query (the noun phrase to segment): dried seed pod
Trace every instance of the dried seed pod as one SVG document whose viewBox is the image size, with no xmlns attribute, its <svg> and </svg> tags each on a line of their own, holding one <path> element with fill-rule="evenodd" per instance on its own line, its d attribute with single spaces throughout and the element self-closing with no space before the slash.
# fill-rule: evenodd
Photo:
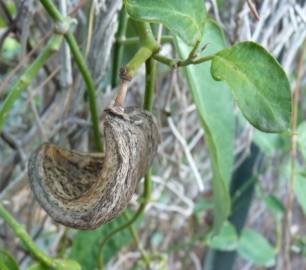
<svg viewBox="0 0 306 270">
<path fill-rule="evenodd" d="M 54 220 L 67 226 L 79 229 L 94 229 L 100 225 L 108 222 L 117 216 L 127 205 L 135 191 L 138 181 L 148 170 L 157 151 L 158 144 L 160 140 L 157 124 L 152 114 L 135 108 L 126 108 L 124 113 L 119 113 L 112 109 L 105 110 L 104 127 L 105 155 L 85 153 L 67 150 L 48 143 L 42 145 L 31 156 L 28 169 L 31 188 L 40 204 Z"/>
</svg>

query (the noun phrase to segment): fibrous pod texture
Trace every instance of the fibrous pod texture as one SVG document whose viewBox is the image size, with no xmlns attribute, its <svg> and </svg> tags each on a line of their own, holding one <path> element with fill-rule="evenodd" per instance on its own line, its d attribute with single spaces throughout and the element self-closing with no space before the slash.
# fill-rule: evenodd
<svg viewBox="0 0 306 270">
<path fill-rule="evenodd" d="M 121 115 L 111 108 L 106 110 L 103 123 L 105 154 L 94 154 L 68 150 L 49 143 L 42 144 L 31 156 L 28 169 L 31 189 L 39 203 L 54 220 L 64 225 L 79 229 L 96 229 L 99 225 L 109 222 L 119 214 L 127 205 L 136 189 L 136 185 L 150 167 L 157 150 L 160 139 L 158 128 L 154 117 L 151 113 L 128 106 Z"/>
</svg>

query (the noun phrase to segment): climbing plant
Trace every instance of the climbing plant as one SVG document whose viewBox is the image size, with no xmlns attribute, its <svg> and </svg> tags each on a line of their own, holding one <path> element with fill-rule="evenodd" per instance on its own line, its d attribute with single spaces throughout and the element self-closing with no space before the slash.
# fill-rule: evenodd
<svg viewBox="0 0 306 270">
<path fill-rule="evenodd" d="M 213 197 L 213 224 L 205 238 L 205 245 L 223 250 L 238 250 L 240 255 L 262 266 L 270 266 L 275 264 L 275 251 L 263 237 L 248 229 L 244 229 L 241 235 L 237 234 L 234 227 L 227 221 L 232 212 L 233 201 L 230 191 L 234 160 L 235 116 L 233 112 L 235 103 L 239 109 L 242 117 L 258 130 L 268 133 L 282 133 L 289 137 L 291 133 L 292 105 L 290 85 L 285 72 L 280 64 L 264 47 L 252 41 L 246 41 L 230 45 L 221 27 L 207 12 L 203 0 L 178 1 L 174 0 L 125 0 L 119 18 L 118 40 L 125 36 L 128 22 L 135 29 L 138 48 L 135 54 L 124 64 L 122 60 L 124 45 L 117 40 L 114 49 L 114 59 L 112 79 L 113 87 L 118 86 L 118 91 L 110 115 L 124 115 L 125 99 L 131 81 L 139 71 L 140 67 L 145 63 L 146 85 L 143 110 L 152 112 L 153 101 L 160 98 L 155 95 L 156 67 L 157 63 L 167 66 L 171 69 L 179 69 L 186 79 L 202 125 L 209 151 L 213 174 L 211 182 Z M 52 18 L 54 27 L 47 43 L 36 58 L 15 81 L 0 108 L 0 132 L 2 131 L 11 109 L 30 84 L 35 80 L 44 64 L 50 59 L 51 55 L 56 54 L 65 41 L 68 45 L 79 71 L 82 75 L 88 98 L 96 151 L 103 152 L 103 138 L 100 131 L 96 95 L 96 86 L 86 62 L 83 53 L 79 47 L 73 32 L 77 22 L 73 18 L 63 15 L 52 0 L 39 0 L 50 18 Z M 105 263 L 109 260 L 108 247 L 110 240 L 122 234 L 126 244 L 132 238 L 137 242 L 137 222 L 143 214 L 145 208 L 150 201 L 152 186 L 150 169 L 145 172 L 144 186 L 139 208 L 135 213 L 117 211 L 108 221 L 120 214 L 110 227 L 98 229 L 99 240 L 92 238 L 91 242 L 98 241 L 99 248 L 94 251 L 100 269 L 105 269 Z M 21 240 L 37 262 L 28 269 L 82 269 L 78 263 L 78 250 L 74 247 L 72 251 L 73 260 L 51 258 L 41 251 L 20 224 L 19 225 L 1 204 L 0 215 Z M 173 45 L 179 58 L 170 58 L 161 52 L 161 43 L 168 39 Z M 13 259 L 8 255 L 6 260 L 0 256 L 0 268 L 18 269 Z M 264 253 L 253 255 L 248 245 L 251 241 L 258 242 L 259 246 L 263 247 Z M 60 216 L 68 217 L 72 207 L 67 207 L 65 212 L 48 211 L 60 222 Z M 139 247 L 145 266 L 150 267 L 151 257 L 143 248 Z M 270 203 L 283 215 L 284 211 L 275 198 L 270 198 Z M 86 229 L 86 226 L 75 226 L 73 218 L 67 224 L 76 228 Z M 160 26 L 164 31 L 158 36 L 155 26 Z M 41 165 L 35 174 L 39 174 L 45 165 Z M 34 191 L 38 185 L 36 181 L 32 186 Z M 132 155 L 135 144 L 128 153 Z M 103 197 L 108 200 L 108 193 Z M 131 194 L 135 191 L 135 184 Z M 151 157 L 148 166 L 152 163 Z M 44 201 L 45 197 L 38 200 Z"/>
</svg>

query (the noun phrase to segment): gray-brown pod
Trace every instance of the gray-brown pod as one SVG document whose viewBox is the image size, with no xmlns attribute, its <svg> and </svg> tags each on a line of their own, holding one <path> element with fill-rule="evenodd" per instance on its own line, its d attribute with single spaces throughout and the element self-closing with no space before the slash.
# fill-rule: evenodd
<svg viewBox="0 0 306 270">
<path fill-rule="evenodd" d="M 50 143 L 42 144 L 31 156 L 28 169 L 31 189 L 39 203 L 54 220 L 64 225 L 79 229 L 96 229 L 99 225 L 109 222 L 119 214 L 127 205 L 135 191 L 137 183 L 149 168 L 156 153 L 160 139 L 157 125 L 153 115 L 148 112 L 134 108 L 126 108 L 122 115 L 115 112 L 111 109 L 106 109 L 103 123 L 105 154 L 93 154 L 67 150 Z"/>
</svg>

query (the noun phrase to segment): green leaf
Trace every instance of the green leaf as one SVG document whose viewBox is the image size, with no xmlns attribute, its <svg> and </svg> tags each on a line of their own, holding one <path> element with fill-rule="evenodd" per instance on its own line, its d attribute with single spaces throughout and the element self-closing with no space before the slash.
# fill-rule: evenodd
<svg viewBox="0 0 306 270">
<path fill-rule="evenodd" d="M 276 254 L 275 250 L 268 242 L 264 237 L 255 231 L 250 229 L 243 229 L 242 233 L 239 241 L 238 252 L 242 257 L 250 261 L 259 266 L 272 267 L 275 263 L 275 254 Z"/>
<path fill-rule="evenodd" d="M 100 240 L 105 237 L 109 232 L 126 222 L 125 218 L 121 215 L 110 223 L 103 225 L 99 228 L 93 231 L 79 231 L 76 235 L 73 242 L 70 258 L 77 260 L 81 265 L 83 270 L 88 270 L 97 269 L 98 251 Z M 104 260 L 106 264 L 117 252 L 131 241 L 131 237 L 128 230 L 124 230 L 114 236 L 107 244 L 104 249 Z"/>
<path fill-rule="evenodd" d="M 35 264 L 30 266 L 27 270 L 50 270 L 47 266 L 37 263 Z"/>
<path fill-rule="evenodd" d="M 174 0 L 125 0 L 125 3 L 128 14 L 134 19 L 149 22 L 162 23 L 166 27 L 177 35 L 190 45 L 193 45 L 201 39 L 204 24 L 206 16 L 206 12 L 203 0 L 182 1 Z"/>
<path fill-rule="evenodd" d="M 225 251 L 231 251 L 236 249 L 238 245 L 238 238 L 237 233 L 235 228 L 231 223 L 227 222 L 225 222 L 219 234 L 215 235 L 211 234 L 206 241 L 207 245 L 215 249 Z"/>
<path fill-rule="evenodd" d="M 229 184 L 231 176 L 231 172 L 233 167 L 233 155 L 234 125 L 233 102 L 230 92 L 224 83 L 215 81 L 210 74 L 210 63 L 206 62 L 199 65 L 191 65 L 186 67 L 186 73 L 190 89 L 205 131 L 205 138 L 210 152 L 212 167 L 214 175 L 212 180 L 214 209 L 214 232 L 218 233 L 230 212 L 230 207 Z M 222 31 L 216 23 L 210 19 L 205 24 L 202 43 L 201 45 L 208 44 L 208 48 L 200 55 L 207 55 L 215 53 L 225 47 L 225 39 Z M 192 49 L 179 39 L 178 41 L 178 50 L 182 58 L 186 58 Z"/>
<path fill-rule="evenodd" d="M 285 152 L 290 151 L 290 140 L 288 140 L 288 134 L 284 133 L 269 133 L 263 132 L 257 129 L 254 129 L 253 134 L 253 142 L 260 148 L 261 152 L 265 153 L 265 156 L 271 157 L 276 154 L 274 153 L 277 151 L 279 152 L 280 150 Z M 246 119 L 241 112 L 237 111 L 236 114 L 238 122 L 238 125 L 242 128 L 247 128 L 248 125 L 249 127 L 249 123 Z M 264 164 L 267 165 L 268 167 L 268 164 Z"/>
<path fill-rule="evenodd" d="M 3 270 L 10 270 L 4 263 L 0 258 L 0 269 Z"/>
<path fill-rule="evenodd" d="M 256 129 L 253 135 L 253 140 L 256 144 L 266 156 L 271 156 L 276 153 L 274 152 L 281 149 L 286 150 L 287 136 L 285 139 L 281 136 L 284 134 L 279 134 L 265 133 L 261 131 L 257 130 Z"/>
<path fill-rule="evenodd" d="M 38 263 L 33 265 L 28 268 L 28 270 L 82 270 L 81 266 L 75 261 L 74 260 L 64 259 L 55 259 L 54 262 L 55 262 L 57 266 L 55 268 L 51 268 L 42 264 Z"/>
<path fill-rule="evenodd" d="M 272 194 L 269 194 L 265 199 L 266 204 L 268 207 L 274 214 L 277 218 L 280 218 L 284 215 L 285 211 L 285 207 L 281 201 L 277 197 Z"/>
<path fill-rule="evenodd" d="M 211 73 L 215 79 L 225 81 L 230 87 L 237 103 L 240 109 L 248 121 L 258 129 L 267 132 L 280 132 L 288 130 L 290 126 L 291 110 L 291 96 L 290 87 L 287 76 L 282 68 L 269 52 L 259 45 L 253 42 L 242 42 L 230 48 L 223 50 L 215 55 L 212 62 Z"/>
<path fill-rule="evenodd" d="M 13 256 L 8 252 L 4 250 L 0 250 L 0 267 L 1 265 L 4 269 L 5 267 L 8 268 L 10 270 L 19 270 L 18 264 L 17 263 Z M 4 267 L 2 266 L 3 264 L 4 266 Z M 0 269 L 2 269 L 1 266 Z"/>
<path fill-rule="evenodd" d="M 298 202 L 302 208 L 305 216 L 306 214 L 306 178 L 305 176 L 301 174 L 297 174 L 296 178 L 295 187 L 295 192 L 297 199 Z"/>
</svg>

